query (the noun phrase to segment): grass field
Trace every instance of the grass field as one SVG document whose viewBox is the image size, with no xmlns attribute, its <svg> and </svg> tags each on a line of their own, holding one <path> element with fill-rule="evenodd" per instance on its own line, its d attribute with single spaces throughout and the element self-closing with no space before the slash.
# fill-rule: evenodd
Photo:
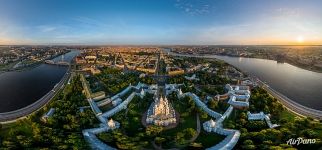
<svg viewBox="0 0 322 150">
<path fill-rule="evenodd" d="M 176 138 L 177 133 L 182 132 L 186 129 L 189 128 L 195 129 L 197 128 L 196 115 L 197 114 L 191 113 L 190 114 L 186 116 L 181 115 L 180 117 L 179 124 L 174 128 L 168 130 L 162 131 L 160 136 L 165 138 L 168 140 L 161 146 L 164 148 L 171 148 L 176 147 L 181 148 L 185 147 L 189 145 L 189 143 L 188 143 L 184 145 L 177 145 L 175 141 L 175 136 Z M 181 108 L 181 110 L 186 110 L 186 108 Z M 179 105 L 182 106 L 184 105 Z M 176 110 L 178 110 L 177 108 Z M 181 114 L 183 114 L 182 112 Z"/>
<path fill-rule="evenodd" d="M 199 135 L 195 142 L 197 143 L 201 143 L 201 144 L 204 148 L 208 148 L 213 146 L 217 144 L 223 140 L 226 137 L 215 133 L 207 133 L 207 132 L 202 130 Z"/>
<path fill-rule="evenodd" d="M 32 131 L 31 122 L 27 119 L 21 119 L 23 120 L 19 120 L 19 121 L 7 124 L 3 124 L 2 127 L 2 129 L 0 131 L 0 137 L 8 137 L 11 133 L 11 132 L 15 131 L 13 132 L 18 132 L 25 133 L 25 135 L 29 135 L 32 136 Z"/>
<path fill-rule="evenodd" d="M 284 110 L 279 117 L 281 118 L 279 119 L 284 119 L 288 121 L 292 121 L 293 122 L 297 116 L 291 112 L 287 110 Z"/>
</svg>

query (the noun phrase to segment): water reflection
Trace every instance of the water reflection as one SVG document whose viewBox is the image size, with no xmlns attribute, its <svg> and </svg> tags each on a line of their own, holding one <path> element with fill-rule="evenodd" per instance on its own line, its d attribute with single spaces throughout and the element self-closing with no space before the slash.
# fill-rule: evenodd
<svg viewBox="0 0 322 150">
<path fill-rule="evenodd" d="M 0 112 L 4 112 L 11 111 L 24 107 L 36 101 L 52 89 L 61 79 L 67 70 L 67 67 L 50 65 L 45 64 L 41 64 L 41 65 L 35 68 L 20 72 L 8 72 L 0 74 Z M 64 56 L 65 61 L 71 61 L 73 57 L 79 53 L 79 51 L 72 51 Z M 59 57 L 55 59 L 60 59 Z"/>
</svg>

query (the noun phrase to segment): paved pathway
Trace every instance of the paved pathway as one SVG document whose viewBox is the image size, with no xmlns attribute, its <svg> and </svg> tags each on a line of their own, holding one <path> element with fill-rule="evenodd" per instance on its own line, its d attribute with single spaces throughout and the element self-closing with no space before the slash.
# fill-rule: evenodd
<svg viewBox="0 0 322 150">
<path fill-rule="evenodd" d="M 196 118 L 197 124 L 197 134 L 189 140 L 190 143 L 195 141 L 198 137 L 201 131 L 201 128 L 199 115 L 197 112 L 196 116 L 197 120 Z"/>
<path fill-rule="evenodd" d="M 322 111 L 309 108 L 293 101 L 291 100 L 287 97 L 273 89 L 264 83 L 260 81 L 258 82 L 263 86 L 261 87 L 267 91 L 267 92 L 278 100 L 288 109 L 296 113 L 304 116 L 308 116 L 317 119 L 322 119 Z"/>
</svg>

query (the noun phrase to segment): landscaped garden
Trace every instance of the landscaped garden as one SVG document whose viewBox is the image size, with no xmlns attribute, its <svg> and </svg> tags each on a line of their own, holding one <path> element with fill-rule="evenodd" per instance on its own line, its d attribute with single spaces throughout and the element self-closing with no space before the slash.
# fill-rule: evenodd
<svg viewBox="0 0 322 150">
<path fill-rule="evenodd" d="M 214 133 L 207 133 L 200 128 L 201 133 L 197 133 L 197 124 L 199 120 L 197 120 L 197 115 L 199 115 L 201 123 L 211 118 L 204 112 L 203 112 L 196 106 L 194 101 L 189 97 L 185 97 L 181 99 L 177 98 L 176 94 L 171 94 L 167 97 L 171 103 L 176 111 L 180 116 L 179 123 L 175 128 L 167 129 L 163 127 L 153 125 L 149 125 L 145 127 L 142 122 L 146 120 L 142 120 L 143 116 L 147 110 L 153 100 L 153 95 L 148 94 L 142 99 L 136 96 L 128 106 L 128 109 L 121 111 L 111 118 L 121 123 L 122 127 L 111 132 L 107 132 L 99 134 L 98 137 L 107 144 L 115 147 L 121 149 L 130 149 L 155 148 L 154 146 L 158 147 L 167 148 L 203 148 L 210 147 L 219 142 L 225 137 Z M 194 141 L 190 140 L 195 137 Z"/>
</svg>

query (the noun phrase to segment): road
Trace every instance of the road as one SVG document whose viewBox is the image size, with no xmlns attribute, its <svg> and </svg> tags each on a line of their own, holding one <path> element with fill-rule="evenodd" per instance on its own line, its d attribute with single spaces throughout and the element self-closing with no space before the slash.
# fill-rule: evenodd
<svg viewBox="0 0 322 150">
<path fill-rule="evenodd" d="M 269 86 L 261 81 L 258 81 L 259 83 L 262 87 L 264 89 L 271 95 L 277 99 L 288 109 L 298 114 L 305 116 L 312 117 L 312 118 L 322 120 L 322 111 L 313 109 L 307 107 L 297 103 L 293 101 L 287 97 L 273 89 Z"/>
<path fill-rule="evenodd" d="M 61 81 L 54 86 L 54 88 L 41 98 L 37 101 L 23 108 L 13 111 L 2 113 L 0 113 L 0 122 L 14 121 L 15 120 L 19 118 L 24 117 L 38 110 L 44 106 L 58 93 L 57 91 L 62 88 L 63 88 L 65 84 L 63 83 L 66 83 L 70 77 L 70 67 L 66 72 Z"/>
</svg>

